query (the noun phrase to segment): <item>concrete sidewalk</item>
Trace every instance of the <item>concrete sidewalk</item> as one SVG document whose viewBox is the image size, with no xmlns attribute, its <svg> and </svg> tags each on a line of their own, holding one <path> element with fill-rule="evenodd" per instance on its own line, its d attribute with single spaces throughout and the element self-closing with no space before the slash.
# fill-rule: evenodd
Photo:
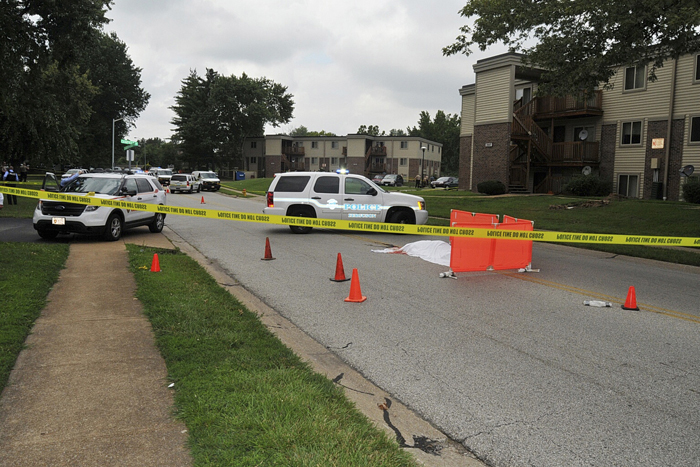
<svg viewBox="0 0 700 467">
<path fill-rule="evenodd" d="M 111 243 L 87 238 L 72 241 L 67 263 L 27 341 L 27 347 L 20 355 L 0 400 L 0 466 L 76 465 L 125 466 L 187 466 L 192 464 L 187 445 L 186 427 L 172 417 L 173 398 L 168 386 L 164 361 L 155 346 L 150 323 L 143 314 L 140 302 L 134 298 L 136 284 L 128 266 L 125 242 L 170 249 L 173 245 L 162 235 L 155 235 L 135 229 L 118 242 Z"/>
</svg>

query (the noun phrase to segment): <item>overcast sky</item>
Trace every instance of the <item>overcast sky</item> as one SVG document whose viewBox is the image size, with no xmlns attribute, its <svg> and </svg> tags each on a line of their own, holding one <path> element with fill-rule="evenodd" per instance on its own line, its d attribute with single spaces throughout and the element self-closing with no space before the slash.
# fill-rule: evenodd
<svg viewBox="0 0 700 467">
<path fill-rule="evenodd" d="M 142 69 L 142 85 L 151 96 L 148 106 L 129 133 L 132 138 L 159 137 L 166 140 L 171 137 L 174 98 L 192 68 L 202 77 L 208 67 L 226 76 L 246 74 L 256 78 L 264 77 L 288 87 L 295 103 L 294 116 L 289 124 L 266 128 L 266 133 L 285 133 L 302 125 L 313 131 L 323 130 L 340 135 L 355 133 L 360 125 L 377 125 L 384 131 L 416 126 L 420 112 L 426 109 L 433 118 L 437 110 L 458 115 L 461 106 L 460 87 L 474 82 L 473 65 L 477 59 L 501 53 L 506 49 L 494 49 L 471 56 L 443 57 L 441 48 L 453 42 L 465 20 L 458 13 L 467 0 L 356 0 L 352 1 L 314 0 L 117 0 L 107 15 L 112 21 L 104 29 L 113 31 L 125 42 L 134 65 Z"/>
</svg>

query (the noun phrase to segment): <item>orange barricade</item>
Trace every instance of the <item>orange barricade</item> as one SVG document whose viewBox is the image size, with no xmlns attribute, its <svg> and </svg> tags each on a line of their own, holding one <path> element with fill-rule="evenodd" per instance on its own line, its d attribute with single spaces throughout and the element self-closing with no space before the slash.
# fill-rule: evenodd
<svg viewBox="0 0 700 467">
<path fill-rule="evenodd" d="M 532 241 L 514 240 L 499 238 L 484 238 L 450 237 L 451 249 L 450 268 L 455 272 L 461 272 L 528 268 L 531 264 L 532 256 Z M 498 223 L 498 215 L 474 213 L 452 210 L 450 218 L 451 227 L 462 227 L 517 231 L 532 231 L 534 226 L 532 221 L 505 216 L 503 223 Z"/>
</svg>

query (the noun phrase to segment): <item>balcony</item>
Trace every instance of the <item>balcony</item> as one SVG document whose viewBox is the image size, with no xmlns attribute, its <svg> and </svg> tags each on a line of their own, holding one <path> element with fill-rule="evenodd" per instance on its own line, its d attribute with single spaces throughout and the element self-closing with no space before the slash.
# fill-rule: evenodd
<svg viewBox="0 0 700 467">
<path fill-rule="evenodd" d="M 599 142 L 587 142 L 579 141 L 577 142 L 571 142 L 553 143 L 550 163 L 561 166 L 562 165 L 581 166 L 579 165 L 597 164 L 600 162 L 599 149 Z"/>
<path fill-rule="evenodd" d="M 387 154 L 387 150 L 386 146 L 370 146 L 369 156 L 386 156 Z"/>
<path fill-rule="evenodd" d="M 514 103 L 514 112 L 520 116 L 525 115 L 531 116 L 535 120 L 539 120 L 555 118 L 585 117 L 590 116 L 599 116 L 603 115 L 602 104 L 602 91 L 598 90 L 588 97 L 581 96 L 577 97 L 571 96 L 559 97 L 549 96 L 537 97 L 524 104 L 519 100 Z"/>
<path fill-rule="evenodd" d="M 305 154 L 305 148 L 302 146 L 283 146 L 282 151 L 283 155 L 290 156 L 304 156 Z"/>
</svg>

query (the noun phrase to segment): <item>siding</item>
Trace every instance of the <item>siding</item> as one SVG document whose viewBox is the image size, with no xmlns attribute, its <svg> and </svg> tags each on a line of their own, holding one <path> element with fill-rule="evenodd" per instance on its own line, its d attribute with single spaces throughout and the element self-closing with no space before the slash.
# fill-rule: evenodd
<svg viewBox="0 0 700 467">
<path fill-rule="evenodd" d="M 624 146 L 620 144 L 621 139 L 622 121 L 618 122 L 617 127 L 615 145 L 616 143 L 614 170 L 613 191 L 617 193 L 617 187 L 620 174 L 631 175 L 639 175 L 638 197 L 641 197 L 644 192 L 644 181 L 648 120 L 644 119 L 642 123 L 641 145 L 626 145 Z"/>
<path fill-rule="evenodd" d="M 696 115 L 700 114 L 700 82 L 694 82 L 695 62 L 695 55 L 687 55 L 679 58 L 676 77 L 676 92 L 674 102 L 674 118 L 683 118 L 687 114 L 692 114 Z"/>
<path fill-rule="evenodd" d="M 513 67 L 507 66 L 505 67 L 485 71 L 476 74 L 476 90 L 475 115 L 474 125 L 480 125 L 490 123 L 497 123 L 510 122 L 512 117 L 512 96 L 513 90 L 512 81 Z"/>
<path fill-rule="evenodd" d="M 655 82 L 646 82 L 645 90 L 624 91 L 624 68 L 620 68 L 616 74 L 611 79 L 612 89 L 603 92 L 603 102 L 604 118 L 606 122 L 621 120 L 640 119 L 644 118 L 655 119 L 668 119 L 671 84 L 672 66 L 666 66 L 656 70 L 657 78 Z"/>
<path fill-rule="evenodd" d="M 462 96 L 462 102 L 461 121 L 460 136 L 466 136 L 473 135 L 475 114 L 475 104 L 476 98 L 475 94 Z"/>
</svg>

